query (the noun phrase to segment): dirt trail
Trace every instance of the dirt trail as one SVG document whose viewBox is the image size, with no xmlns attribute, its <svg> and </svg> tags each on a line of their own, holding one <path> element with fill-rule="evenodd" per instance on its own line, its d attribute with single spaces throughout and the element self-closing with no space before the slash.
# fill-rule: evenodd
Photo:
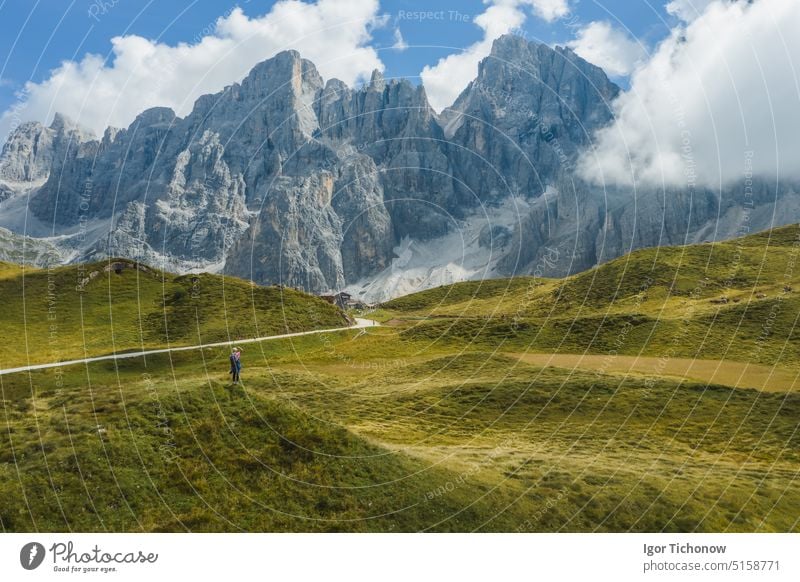
<svg viewBox="0 0 800 582">
<path fill-rule="evenodd" d="M 71 365 L 101 361 L 135 358 L 147 355 L 196 350 L 211 347 L 227 346 L 296 337 L 300 336 L 334 332 L 378 326 L 378 322 L 368 319 L 356 318 L 356 322 L 353 326 L 328 329 L 315 330 L 231 341 L 217 342 L 197 345 L 155 349 L 133 352 L 128 352 L 66 361 L 32 365 L 0 370 L 0 375 L 10 374 L 34 370 L 62 367 Z"/>
</svg>

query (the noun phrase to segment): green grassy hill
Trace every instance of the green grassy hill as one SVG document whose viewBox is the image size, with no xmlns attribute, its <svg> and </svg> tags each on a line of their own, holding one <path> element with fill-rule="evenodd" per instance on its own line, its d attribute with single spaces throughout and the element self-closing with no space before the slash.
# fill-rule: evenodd
<svg viewBox="0 0 800 582">
<path fill-rule="evenodd" d="M 379 317 L 404 327 L 405 337 L 488 347 L 566 353 L 607 353 L 711 359 L 726 359 L 800 368 L 800 225 L 794 225 L 727 242 L 640 250 L 578 275 L 561 280 L 525 278 L 460 283 L 396 299 L 385 304 Z"/>
<path fill-rule="evenodd" d="M 800 466 L 799 395 L 767 393 L 658 378 L 607 373 L 600 374 L 524 364 L 511 357 L 478 351 L 457 355 L 404 342 L 390 359 L 385 343 L 392 330 L 378 328 L 365 335 L 349 332 L 269 342 L 246 354 L 243 387 L 225 383 L 226 351 L 220 348 L 73 367 L 0 377 L 5 429 L 0 434 L 0 527 L 11 531 L 798 531 L 796 474 Z"/>
<path fill-rule="evenodd" d="M 347 326 L 345 315 L 335 307 L 317 298 L 292 289 L 256 286 L 236 278 L 207 274 L 177 276 L 156 270 L 125 260 L 110 260 L 96 263 L 45 269 L 24 268 L 7 264 L 0 265 L 0 295 L 4 304 L 0 314 L 0 326 L 4 334 L 0 367 L 5 368 L 170 345 L 177 346 L 241 339 L 314 329 Z"/>
<path fill-rule="evenodd" d="M 249 344 L 241 386 L 227 382 L 227 349 L 213 348 L 0 376 L 3 425 L 0 429 L 0 526 L 5 531 L 771 531 L 799 531 L 800 393 L 796 387 L 800 362 L 796 332 L 800 227 L 792 226 L 726 243 L 644 250 L 564 280 L 522 278 L 457 284 L 393 300 L 372 315 L 386 325 Z M 241 281 L 205 276 L 196 279 L 130 269 L 100 273 L 91 281 L 90 328 L 112 338 L 106 313 L 127 322 L 131 341 L 197 343 L 197 321 L 202 335 L 226 339 L 232 320 L 253 336 L 253 293 L 261 293 L 259 326 L 339 326 L 343 315 L 322 302 L 285 290 L 293 309 L 270 309 L 280 289 L 259 289 Z M 25 282 L 35 275 L 40 295 L 47 290 L 47 272 L 25 270 Z M 19 291 L 22 278 L 9 266 L 0 279 Z M 152 314 L 168 315 L 165 327 Z"/>
<path fill-rule="evenodd" d="M 268 389 L 227 389 L 219 380 L 170 382 L 166 377 L 169 371 L 180 377 L 193 376 L 200 363 L 194 352 L 168 358 L 160 356 L 149 358 L 146 376 L 138 372 L 143 363 L 126 361 L 122 371 L 109 364 L 91 364 L 92 392 L 86 392 L 83 375 L 68 376 L 59 390 L 38 390 L 35 400 L 17 400 L 15 390 L 29 391 L 23 382 L 4 380 L 9 432 L 3 431 L 0 452 L 0 524 L 4 531 L 321 531 L 412 530 L 438 521 L 438 513 L 455 514 L 483 490 L 471 484 L 432 511 L 425 494 L 456 479 L 457 475 L 445 468 L 430 468 L 418 459 L 392 453 L 347 430 L 270 396 Z M 513 500 L 508 494 L 479 503 L 442 529 L 463 529 Z M 35 373 L 34 383 L 44 379 L 47 373 Z M 124 386 L 117 386 L 120 373 Z"/>
</svg>

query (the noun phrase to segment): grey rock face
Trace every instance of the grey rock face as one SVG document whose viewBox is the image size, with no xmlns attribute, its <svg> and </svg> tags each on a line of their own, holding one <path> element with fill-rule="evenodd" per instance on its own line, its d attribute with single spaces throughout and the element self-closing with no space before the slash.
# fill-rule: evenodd
<svg viewBox="0 0 800 582">
<path fill-rule="evenodd" d="M 754 178 L 754 194 L 746 199 L 736 188 L 720 193 L 705 189 L 648 189 L 635 192 L 610 189 L 600 190 L 577 179 L 570 174 L 563 174 L 552 192 L 537 199 L 514 233 L 509 252 L 500 265 L 503 274 L 538 274 L 544 276 L 562 276 L 582 271 L 640 248 L 659 246 L 670 246 L 722 240 L 747 235 L 779 225 L 800 221 L 800 185 L 788 183 L 772 183 Z"/>
<path fill-rule="evenodd" d="M 49 241 L 16 234 L 4 228 L 0 228 L 0 261 L 43 267 L 53 266 L 63 263 L 65 257 L 62 251 Z"/>
<path fill-rule="evenodd" d="M 233 175 L 224 158 L 224 149 L 217 134 L 208 130 L 177 155 L 171 178 L 166 188 L 166 196 L 149 206 L 143 233 L 162 233 L 161 242 L 171 255 L 192 260 L 203 260 L 211 262 L 223 261 L 227 250 L 241 236 L 248 226 L 245 199 L 245 183 L 241 174 Z"/>
<path fill-rule="evenodd" d="M 571 165 L 581 147 L 588 144 L 594 131 L 612 119 L 610 103 L 619 93 L 619 88 L 610 82 L 602 70 L 587 62 L 568 49 L 554 49 L 513 36 L 505 36 L 495 41 L 491 55 L 481 62 L 477 78 L 465 89 L 451 108 L 444 113 L 445 130 L 457 147 L 452 147 L 450 157 L 469 195 L 483 200 L 498 199 L 511 195 L 532 198 L 539 196 L 556 180 L 560 169 Z"/>
<path fill-rule="evenodd" d="M 7 199 L 11 197 L 15 194 L 15 190 L 10 186 L 1 182 L 0 183 L 0 203 Z"/>
<path fill-rule="evenodd" d="M 341 249 L 344 281 L 356 281 L 387 268 L 391 255 L 393 238 L 391 217 L 384 203 L 384 193 L 380 173 L 372 158 L 362 154 L 342 164 L 334 188 L 332 203 L 333 208 L 342 221 L 342 238 Z"/>
<path fill-rule="evenodd" d="M 320 120 L 320 136 L 335 147 L 355 146 L 357 152 L 369 156 L 381 170 L 380 177 L 386 207 L 393 220 L 393 234 L 399 239 L 405 236 L 426 239 L 444 234 L 446 230 L 448 209 L 458 208 L 460 201 L 456 198 L 453 180 L 453 170 L 447 155 L 447 144 L 434 112 L 429 105 L 423 87 L 415 87 L 406 80 L 392 80 L 387 83 L 376 70 L 369 85 L 358 91 L 351 90 L 335 79 L 327 84 L 318 101 L 317 114 Z"/>
<path fill-rule="evenodd" d="M 313 291 L 323 291 L 343 287 L 344 281 L 341 252 L 342 236 L 341 221 L 331 206 L 334 178 L 332 174 L 323 172 L 307 177 L 282 176 L 277 179 L 270 196 L 263 206 L 257 218 L 251 222 L 250 230 L 237 243 L 229 254 L 226 272 L 238 274 L 257 281 L 275 281 Z"/>
<path fill-rule="evenodd" d="M 85 142 L 89 141 L 93 138 L 88 131 L 79 127 L 58 112 L 49 128 L 37 122 L 28 122 L 20 125 L 11 135 L 0 153 L 0 180 L 6 182 L 8 191 L 17 183 L 35 183 L 46 179 Z"/>
<path fill-rule="evenodd" d="M 167 161 L 163 149 L 165 141 L 175 117 L 171 110 L 163 107 L 145 111 L 138 116 L 127 130 L 107 131 L 101 141 L 90 141 L 68 151 L 61 166 L 54 170 L 31 202 L 31 209 L 40 219 L 65 227 L 94 218 L 107 218 L 124 209 L 127 203 L 136 200 L 152 200 L 166 181 L 167 164 L 155 162 Z"/>
<path fill-rule="evenodd" d="M 3 148 L 0 158 L 0 178 L 13 182 L 38 181 L 47 177 L 53 164 L 54 149 L 53 144 L 54 131 L 37 122 L 28 122 L 20 126 L 13 132 Z"/>
<path fill-rule="evenodd" d="M 410 289 L 400 280 L 406 267 L 421 281 L 451 281 L 461 273 L 499 275 L 525 274 L 560 275 L 576 272 L 639 247 L 737 236 L 746 222 L 752 230 L 772 226 L 773 215 L 782 223 L 800 220 L 800 195 L 793 185 L 760 183 L 748 209 L 738 192 L 602 190 L 579 181 L 573 170 L 575 160 L 597 129 L 612 121 L 610 103 L 620 91 L 603 72 L 570 51 L 506 36 L 495 41 L 491 55 L 480 64 L 478 76 L 441 116 L 431 110 L 423 87 L 374 74 L 367 85 L 354 89 L 335 79 L 324 82 L 312 63 L 289 50 L 256 66 L 242 82 L 198 99 L 190 115 L 180 119 L 168 108 L 147 109 L 127 129 L 108 129 L 100 140 L 92 138 L 59 115 L 49 129 L 37 124 L 21 125 L 0 153 L 0 201 L 31 191 L 30 208 L 38 220 L 64 235 L 72 261 L 123 255 L 175 271 L 202 270 L 222 271 L 263 283 L 280 283 L 316 292 L 335 290 L 357 282 L 390 281 L 393 289 Z M 502 219 L 498 223 L 474 218 L 480 211 Z M 464 246 L 468 261 L 454 256 Z M 91 236 L 81 237 L 83 226 L 90 225 Z"/>
</svg>

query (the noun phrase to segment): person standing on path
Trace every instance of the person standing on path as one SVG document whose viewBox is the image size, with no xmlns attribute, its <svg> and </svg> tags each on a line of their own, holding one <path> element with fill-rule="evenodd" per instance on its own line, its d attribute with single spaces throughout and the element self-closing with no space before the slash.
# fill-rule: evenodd
<svg viewBox="0 0 800 582">
<path fill-rule="evenodd" d="M 233 378 L 233 384 L 235 385 L 239 383 L 240 372 L 242 367 L 241 360 L 241 352 L 240 348 L 236 347 L 233 350 L 230 356 L 230 361 L 231 367 L 229 372 Z"/>
</svg>

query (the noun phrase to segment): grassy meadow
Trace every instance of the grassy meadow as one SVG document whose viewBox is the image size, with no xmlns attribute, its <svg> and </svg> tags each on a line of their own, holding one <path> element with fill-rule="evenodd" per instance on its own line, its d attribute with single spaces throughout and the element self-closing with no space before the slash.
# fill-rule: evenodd
<svg viewBox="0 0 800 582">
<path fill-rule="evenodd" d="M 0 376 L 4 417 L 0 432 L 0 527 L 11 531 L 800 531 L 800 395 L 796 384 L 800 363 L 796 321 L 800 313 L 799 226 L 793 226 L 725 243 L 643 250 L 567 279 L 518 278 L 457 284 L 397 299 L 368 314 L 382 326 L 247 344 L 242 385 L 232 386 L 227 377 L 227 349 L 213 348 Z M 257 294 L 290 292 L 202 274 L 200 292 L 192 294 L 192 279 L 130 269 L 96 275 L 95 328 L 128 348 L 228 337 L 232 304 L 241 334 L 341 326 L 342 314 L 318 300 L 293 291 L 286 310 Z M 0 269 L 0 285 L 20 290 L 20 272 L 8 265 Z M 3 353 L 3 368 L 25 364 L 26 351 Z M 101 339 L 90 347 L 76 339 L 76 352 L 111 353 Z M 119 317 L 132 332 L 123 343 L 116 332 Z M 47 343 L 40 328 L 27 326 L 29 337 Z M 148 314 L 166 312 L 168 325 L 157 324 Z M 25 331 L 11 330 L 16 342 L 25 345 Z M 101 317 L 114 314 L 114 331 Z"/>
<path fill-rule="evenodd" d="M 342 327 L 348 324 L 343 312 L 326 302 L 289 288 L 256 286 L 236 278 L 205 274 L 177 276 L 120 259 L 77 266 L 73 265 L 48 269 L 35 269 L 0 263 L 0 295 L 4 304 L 0 314 L 0 325 L 4 331 L 3 348 L 0 358 L 0 369 L 122 352 L 228 341 L 322 328 Z"/>
</svg>

